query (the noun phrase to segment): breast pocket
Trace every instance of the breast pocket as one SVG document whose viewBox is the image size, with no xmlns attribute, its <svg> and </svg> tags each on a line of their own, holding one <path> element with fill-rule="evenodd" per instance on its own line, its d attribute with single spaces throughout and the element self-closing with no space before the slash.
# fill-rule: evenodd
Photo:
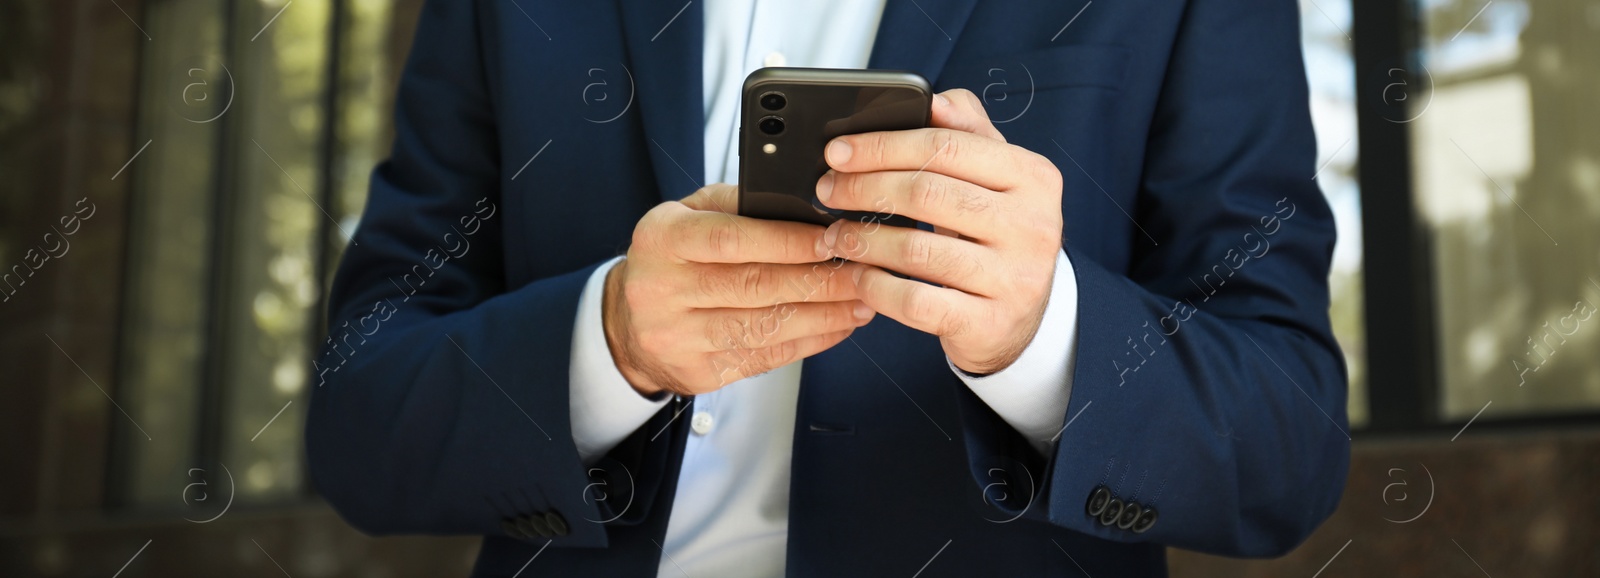
<svg viewBox="0 0 1600 578">
<path fill-rule="evenodd" d="M 939 90 L 965 88 L 980 97 L 992 121 L 998 125 L 1021 119 L 1037 105 L 1042 97 L 1049 99 L 1056 92 L 1065 89 L 1098 92 L 1106 96 L 1114 95 L 1122 88 L 1127 72 L 1129 56 L 1126 48 L 1110 45 L 1065 45 L 1045 49 L 951 61 L 940 75 L 938 84 Z"/>
</svg>

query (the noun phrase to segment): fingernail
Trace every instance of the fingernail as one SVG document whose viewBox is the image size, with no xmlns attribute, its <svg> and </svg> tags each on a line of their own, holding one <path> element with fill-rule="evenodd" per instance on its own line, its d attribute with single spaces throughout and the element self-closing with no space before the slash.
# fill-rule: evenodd
<svg viewBox="0 0 1600 578">
<path fill-rule="evenodd" d="M 827 228 L 824 234 L 822 242 L 828 247 L 834 247 L 838 237 L 838 232 L 841 226 L 843 219 L 836 221 Z"/>
<path fill-rule="evenodd" d="M 819 201 L 826 203 L 830 198 L 834 186 L 835 172 L 829 171 L 822 176 L 818 182 L 816 194 Z"/>
<path fill-rule="evenodd" d="M 950 103 L 947 97 L 942 94 L 935 94 L 934 97 L 936 104 L 942 107 L 945 106 L 949 106 Z"/>
<path fill-rule="evenodd" d="M 819 238 L 815 245 L 815 249 L 818 259 L 827 259 L 831 257 L 829 249 L 827 245 L 822 238 Z"/>
<path fill-rule="evenodd" d="M 859 303 L 855 305 L 853 312 L 856 318 L 862 320 L 870 319 L 874 315 L 874 311 L 863 303 Z"/>
<path fill-rule="evenodd" d="M 852 280 L 854 284 L 859 285 L 864 270 L 865 269 L 861 267 L 857 267 L 852 273 Z"/>
<path fill-rule="evenodd" d="M 849 161 L 852 154 L 852 149 L 851 145 L 842 139 L 834 139 L 827 147 L 826 152 L 826 156 L 830 165 L 838 167 Z"/>
</svg>

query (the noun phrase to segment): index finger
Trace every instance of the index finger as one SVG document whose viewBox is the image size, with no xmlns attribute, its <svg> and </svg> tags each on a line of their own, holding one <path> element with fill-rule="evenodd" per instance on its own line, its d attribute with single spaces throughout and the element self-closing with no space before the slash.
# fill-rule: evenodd
<svg viewBox="0 0 1600 578">
<path fill-rule="evenodd" d="M 713 211 L 693 210 L 684 205 L 667 223 L 665 244 L 671 256 L 686 262 L 709 263 L 761 263 L 794 264 L 819 262 L 828 259 L 827 248 L 821 243 L 825 228 L 811 224 L 751 218 Z"/>
<path fill-rule="evenodd" d="M 1011 190 L 1020 184 L 1022 176 L 1033 172 L 1019 162 L 1019 157 L 1010 146 L 1000 141 L 968 132 L 938 128 L 864 133 L 837 137 L 826 146 L 825 155 L 828 165 L 840 172 L 855 173 L 892 170 L 933 172 L 966 181 L 996 191 Z"/>
</svg>

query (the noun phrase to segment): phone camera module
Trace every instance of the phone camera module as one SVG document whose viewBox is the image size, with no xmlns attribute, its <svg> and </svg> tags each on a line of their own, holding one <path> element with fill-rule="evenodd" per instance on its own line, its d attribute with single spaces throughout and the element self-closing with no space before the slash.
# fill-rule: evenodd
<svg viewBox="0 0 1600 578">
<path fill-rule="evenodd" d="M 783 133 L 785 129 L 785 124 L 782 118 L 775 116 L 768 116 L 760 120 L 758 124 L 759 130 L 763 133 L 769 136 L 777 136 Z"/>
<path fill-rule="evenodd" d="M 786 107 L 786 98 L 783 94 L 776 92 L 769 92 L 762 95 L 759 100 L 762 107 L 767 110 L 772 111 L 779 111 Z"/>
</svg>

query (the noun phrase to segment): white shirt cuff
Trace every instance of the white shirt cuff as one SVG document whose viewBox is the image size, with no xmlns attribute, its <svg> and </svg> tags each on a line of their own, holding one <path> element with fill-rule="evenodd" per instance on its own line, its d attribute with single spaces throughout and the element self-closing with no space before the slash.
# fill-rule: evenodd
<svg viewBox="0 0 1600 578">
<path fill-rule="evenodd" d="M 1074 268 L 1062 250 L 1057 257 L 1050 295 L 1040 326 L 1032 340 L 1015 362 L 1001 371 L 982 377 L 974 377 L 959 369 L 947 359 L 951 370 L 981 399 L 1043 454 L 1048 455 L 1053 448 L 1063 426 L 1071 392 L 1076 342 L 1077 290 Z"/>
<path fill-rule="evenodd" d="M 609 272 L 623 257 L 617 257 L 597 268 L 588 280 L 580 297 L 571 346 L 570 371 L 570 413 L 573 438 L 582 462 L 587 466 L 592 465 L 653 416 L 667 403 L 667 399 L 653 401 L 639 394 L 625 379 L 613 360 L 603 326 L 603 301 L 606 278 Z"/>
</svg>

